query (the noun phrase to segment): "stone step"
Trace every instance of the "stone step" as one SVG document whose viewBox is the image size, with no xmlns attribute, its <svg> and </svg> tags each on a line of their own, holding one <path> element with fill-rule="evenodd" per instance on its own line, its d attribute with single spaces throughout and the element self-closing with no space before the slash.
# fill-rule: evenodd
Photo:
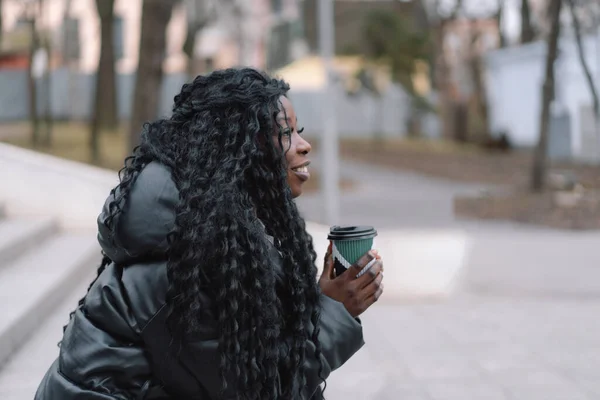
<svg viewBox="0 0 600 400">
<path fill-rule="evenodd" d="M 0 367 L 4 364 L 8 357 L 19 349 L 39 327 L 42 322 L 69 293 L 82 278 L 95 270 L 100 258 L 99 246 L 94 235 L 57 234 L 55 236 L 35 246 L 28 252 L 0 269 L 0 340 Z"/>
<path fill-rule="evenodd" d="M 59 350 L 57 343 L 62 339 L 63 327 L 68 323 L 69 315 L 76 307 L 78 300 L 85 295 L 88 285 L 96 275 L 95 271 L 91 270 L 87 276 L 77 284 L 75 290 L 71 291 L 63 301 L 49 314 L 47 319 L 37 327 L 30 339 L 0 368 L 0 400 L 29 400 L 33 399 L 36 391 L 46 371 L 58 355 Z"/>
<path fill-rule="evenodd" d="M 55 221 L 51 218 L 39 218 L 35 219 L 23 218 L 11 218 L 0 220 L 0 270 L 6 266 L 30 249 L 33 248 L 57 231 L 57 226 Z"/>
</svg>

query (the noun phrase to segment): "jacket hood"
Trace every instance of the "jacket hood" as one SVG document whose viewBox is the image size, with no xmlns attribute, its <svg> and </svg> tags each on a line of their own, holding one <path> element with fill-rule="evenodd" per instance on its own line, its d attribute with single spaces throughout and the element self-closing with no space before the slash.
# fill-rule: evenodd
<svg viewBox="0 0 600 400">
<path fill-rule="evenodd" d="M 152 162 L 143 168 L 133 185 L 126 200 L 121 202 L 119 206 L 122 210 L 113 221 L 114 227 L 114 237 L 111 237 L 111 231 L 106 227 L 105 223 L 110 214 L 109 206 L 121 192 L 117 189 L 114 194 L 109 195 L 98 218 L 98 239 L 104 253 L 115 263 L 125 265 L 137 261 L 152 259 L 164 259 L 167 251 L 167 236 L 174 227 L 175 219 L 175 209 L 179 199 L 179 193 L 167 167 L 157 162 Z"/>
</svg>

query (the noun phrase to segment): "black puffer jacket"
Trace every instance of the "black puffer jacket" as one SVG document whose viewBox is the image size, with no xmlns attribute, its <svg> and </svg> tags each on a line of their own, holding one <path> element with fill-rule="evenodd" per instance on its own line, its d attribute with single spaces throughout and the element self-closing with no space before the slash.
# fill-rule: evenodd
<svg viewBox="0 0 600 400">
<path fill-rule="evenodd" d="M 103 224 L 99 223 L 99 241 L 105 253 L 114 263 L 108 266 L 89 291 L 84 306 L 78 309 L 67 327 L 58 358 L 47 372 L 36 394 L 35 400 L 196 399 L 214 399 L 221 386 L 218 371 L 217 338 L 216 321 L 208 310 L 204 316 L 205 330 L 177 352 L 178 359 L 170 348 L 171 338 L 166 328 L 166 295 L 168 283 L 165 258 L 166 236 L 174 224 L 174 210 L 179 195 L 167 168 L 157 163 L 150 163 L 140 174 L 132 190 L 125 208 L 118 221 L 118 243 L 125 243 L 123 247 L 112 246 L 107 239 L 109 234 Z M 322 317 L 320 339 L 323 348 L 324 376 L 339 367 L 363 346 L 362 326 L 347 312 L 342 304 L 322 295 Z M 304 398 L 320 398 L 319 380 L 317 375 L 319 364 L 314 355 L 314 348 L 309 341 L 306 364 L 308 381 Z M 106 204 L 98 222 L 108 217 Z M 273 258 L 279 258 L 278 253 L 273 246 Z M 206 297 L 207 305 L 212 301 Z"/>
</svg>

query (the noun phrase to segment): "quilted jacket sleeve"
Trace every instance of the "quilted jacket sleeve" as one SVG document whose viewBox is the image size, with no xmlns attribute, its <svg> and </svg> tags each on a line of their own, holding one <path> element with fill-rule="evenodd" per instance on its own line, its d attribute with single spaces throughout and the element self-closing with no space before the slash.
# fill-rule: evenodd
<svg viewBox="0 0 600 400">
<path fill-rule="evenodd" d="M 324 295 L 321 295 L 321 317 L 319 337 L 322 353 L 321 358 L 323 371 L 318 376 L 321 365 L 316 357 L 314 344 L 310 341 L 308 343 L 306 357 L 307 385 L 305 389 L 305 398 L 315 398 L 320 392 L 320 385 L 332 372 L 340 367 L 356 353 L 364 344 L 362 326 L 356 319 L 351 316 L 342 304 Z"/>
</svg>

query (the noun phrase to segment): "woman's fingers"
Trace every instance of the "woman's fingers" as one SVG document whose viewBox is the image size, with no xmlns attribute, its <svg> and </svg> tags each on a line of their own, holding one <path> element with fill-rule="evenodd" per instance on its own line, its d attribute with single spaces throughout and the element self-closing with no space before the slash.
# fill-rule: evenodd
<svg viewBox="0 0 600 400">
<path fill-rule="evenodd" d="M 368 270 L 363 273 L 363 275 L 357 278 L 357 286 L 361 289 L 365 288 L 375 280 L 379 276 L 383 269 L 383 262 L 375 258 L 372 266 Z"/>
<path fill-rule="evenodd" d="M 381 283 L 377 290 L 370 296 L 365 300 L 365 304 L 366 308 L 368 308 L 376 302 L 377 302 L 383 293 L 384 289 L 384 285 L 385 284 Z"/>
<path fill-rule="evenodd" d="M 380 288 L 383 284 L 382 282 L 383 278 L 383 274 L 379 273 L 375 278 L 374 280 L 373 280 L 361 290 L 361 297 L 365 299 L 366 299 L 374 295 Z"/>
</svg>

